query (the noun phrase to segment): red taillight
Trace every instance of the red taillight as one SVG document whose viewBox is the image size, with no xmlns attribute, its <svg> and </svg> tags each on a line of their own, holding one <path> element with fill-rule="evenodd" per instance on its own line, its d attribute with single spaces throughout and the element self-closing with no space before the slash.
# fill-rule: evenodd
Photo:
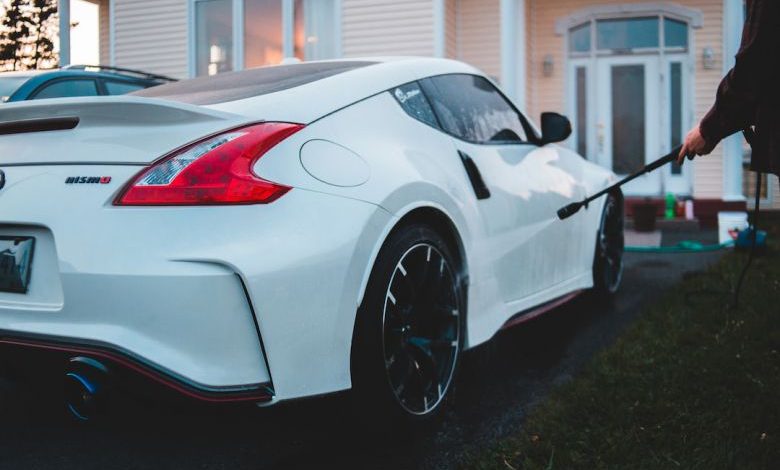
<svg viewBox="0 0 780 470">
<path fill-rule="evenodd" d="M 115 200 L 114 205 L 197 205 L 252 204 L 271 203 L 289 191 L 290 187 L 263 180 L 253 173 L 252 167 L 261 156 L 281 141 L 301 129 L 304 125 L 285 123 L 261 123 L 225 132 L 190 145 L 163 159 L 134 177 Z"/>
</svg>

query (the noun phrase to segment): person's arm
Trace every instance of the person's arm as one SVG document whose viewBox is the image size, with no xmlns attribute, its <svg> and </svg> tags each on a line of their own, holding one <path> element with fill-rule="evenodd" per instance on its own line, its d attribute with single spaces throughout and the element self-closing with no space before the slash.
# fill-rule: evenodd
<svg viewBox="0 0 780 470">
<path fill-rule="evenodd" d="M 768 3 L 776 0 L 753 0 L 748 12 L 748 17 L 744 27 L 740 49 L 736 56 L 736 63 L 720 83 L 714 105 L 697 126 L 692 129 L 687 135 L 677 162 L 681 164 L 685 156 L 704 155 L 709 154 L 722 139 L 753 124 L 757 100 L 761 93 L 762 65 L 761 61 L 770 51 L 764 51 L 765 45 L 771 42 L 767 40 L 769 18 Z"/>
</svg>

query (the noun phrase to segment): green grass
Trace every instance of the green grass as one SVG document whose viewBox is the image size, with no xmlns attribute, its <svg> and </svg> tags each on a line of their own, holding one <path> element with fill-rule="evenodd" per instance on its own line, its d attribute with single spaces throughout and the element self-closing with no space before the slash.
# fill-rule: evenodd
<svg viewBox="0 0 780 470">
<path fill-rule="evenodd" d="M 739 309 L 728 308 L 732 298 L 727 296 L 745 261 L 745 254 L 729 253 L 711 271 L 689 277 L 677 288 L 651 307 L 615 344 L 596 356 L 574 380 L 560 387 L 530 413 L 522 433 L 499 443 L 496 447 L 469 456 L 463 468 L 487 469 L 654 468 L 712 469 L 717 468 L 780 468 L 780 243 L 780 224 L 774 224 L 770 234 L 772 248 L 767 255 L 756 258 L 745 282 Z"/>
</svg>

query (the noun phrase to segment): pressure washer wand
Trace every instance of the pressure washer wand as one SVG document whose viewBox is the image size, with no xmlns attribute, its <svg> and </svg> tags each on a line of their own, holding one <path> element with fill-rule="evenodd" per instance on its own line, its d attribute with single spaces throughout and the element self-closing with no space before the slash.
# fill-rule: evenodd
<svg viewBox="0 0 780 470">
<path fill-rule="evenodd" d="M 647 165 L 643 168 L 593 195 L 586 198 L 579 202 L 572 203 L 558 210 L 557 214 L 560 220 L 563 220 L 570 217 L 579 211 L 582 207 L 587 206 L 590 202 L 637 178 L 643 175 L 651 172 L 677 159 L 682 147 L 678 146 L 671 151 L 670 153 Z"/>
</svg>

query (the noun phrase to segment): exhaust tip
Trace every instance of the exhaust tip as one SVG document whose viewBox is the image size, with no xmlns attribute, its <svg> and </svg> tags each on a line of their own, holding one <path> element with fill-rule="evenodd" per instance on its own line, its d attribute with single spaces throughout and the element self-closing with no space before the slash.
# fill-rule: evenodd
<svg viewBox="0 0 780 470">
<path fill-rule="evenodd" d="M 65 374 L 64 380 L 65 404 L 68 412 L 76 421 L 86 422 L 94 419 L 105 411 L 107 382 L 108 378 L 108 368 L 100 362 L 90 358 L 80 356 L 69 359 L 69 367 Z"/>
</svg>

